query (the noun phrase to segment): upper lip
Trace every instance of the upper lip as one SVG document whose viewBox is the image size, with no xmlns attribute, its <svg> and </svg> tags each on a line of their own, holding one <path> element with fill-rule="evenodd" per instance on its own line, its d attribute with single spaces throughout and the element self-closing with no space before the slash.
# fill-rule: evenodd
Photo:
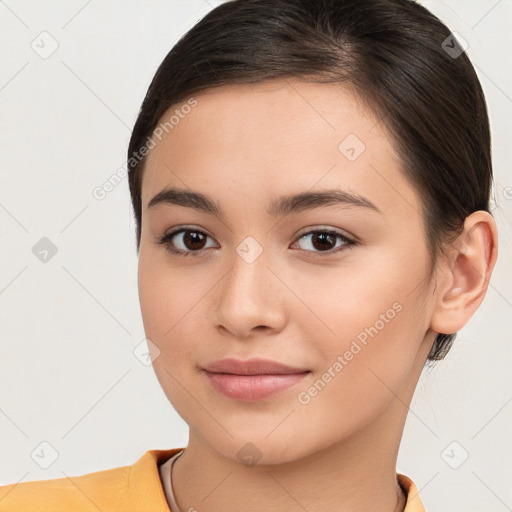
<svg viewBox="0 0 512 512">
<path fill-rule="evenodd" d="M 294 374 L 308 372 L 309 370 L 302 368 L 294 367 L 280 363 L 275 361 L 257 358 L 246 360 L 240 360 L 233 358 L 225 358 L 227 359 L 218 360 L 208 364 L 203 368 L 207 371 L 213 373 L 224 373 L 240 375 L 277 375 Z"/>
</svg>

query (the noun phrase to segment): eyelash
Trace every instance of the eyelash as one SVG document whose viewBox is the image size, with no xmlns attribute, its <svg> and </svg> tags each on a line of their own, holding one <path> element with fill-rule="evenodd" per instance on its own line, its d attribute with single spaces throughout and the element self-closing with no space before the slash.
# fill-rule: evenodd
<svg viewBox="0 0 512 512">
<path fill-rule="evenodd" d="M 314 251 L 302 250 L 309 253 L 317 254 L 321 256 L 325 254 L 327 256 L 335 254 L 339 252 L 355 248 L 358 244 L 357 242 L 334 230 L 330 229 L 317 229 L 302 234 L 296 239 L 299 240 L 306 236 L 319 233 L 332 235 L 341 239 L 345 243 L 335 249 L 333 249 L 326 251 Z M 194 257 L 198 256 L 204 250 L 200 249 L 195 251 L 183 251 L 173 247 L 170 242 L 174 236 L 180 233 L 185 232 L 199 233 L 209 238 L 211 238 L 208 234 L 198 229 L 192 228 L 182 228 L 179 229 L 166 234 L 158 239 L 157 243 L 164 245 L 165 249 L 172 254 L 185 257 L 191 255 Z"/>
</svg>

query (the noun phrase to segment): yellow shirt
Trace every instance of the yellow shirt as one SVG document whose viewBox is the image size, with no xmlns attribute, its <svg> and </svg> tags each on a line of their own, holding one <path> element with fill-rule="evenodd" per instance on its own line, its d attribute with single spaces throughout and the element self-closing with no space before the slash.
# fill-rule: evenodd
<svg viewBox="0 0 512 512">
<path fill-rule="evenodd" d="M 19 483 L 0 487 L 0 512 L 159 512 L 172 512 L 167 503 L 157 465 L 183 449 L 176 448 L 164 450 L 149 450 L 133 465 L 95 472 L 83 475 L 46 480 Z M 416 486 L 407 476 L 397 473 L 398 480 L 407 495 L 407 504 L 404 512 L 426 512 L 420 500 Z"/>
</svg>

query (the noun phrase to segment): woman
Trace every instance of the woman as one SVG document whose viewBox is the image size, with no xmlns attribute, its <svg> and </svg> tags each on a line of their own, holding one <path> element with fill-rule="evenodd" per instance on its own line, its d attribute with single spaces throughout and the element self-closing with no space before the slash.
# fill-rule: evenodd
<svg viewBox="0 0 512 512">
<path fill-rule="evenodd" d="M 396 459 L 409 405 L 424 364 L 442 359 L 482 301 L 497 257 L 497 230 L 488 206 L 492 175 L 488 118 L 482 90 L 471 63 L 450 30 L 424 8 L 409 0 L 233 0 L 213 9 L 177 43 L 158 68 L 140 110 L 128 148 L 129 182 L 137 228 L 140 304 L 153 367 L 167 397 L 191 429 L 187 447 L 149 451 L 133 465 L 70 478 L 25 483 L 0 488 L 1 510 L 237 511 L 241 510 L 424 511 L 416 486 L 408 476 L 396 473 Z"/>
</svg>

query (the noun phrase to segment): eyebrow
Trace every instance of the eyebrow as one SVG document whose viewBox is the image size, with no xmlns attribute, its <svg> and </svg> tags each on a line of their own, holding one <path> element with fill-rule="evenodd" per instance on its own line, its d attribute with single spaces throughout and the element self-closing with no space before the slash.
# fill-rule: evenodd
<svg viewBox="0 0 512 512">
<path fill-rule="evenodd" d="M 314 209 L 324 206 L 334 205 L 355 206 L 369 209 L 382 214 L 378 207 L 369 200 L 359 195 L 336 189 L 300 193 L 282 196 L 272 201 L 266 210 L 268 214 L 274 217 L 284 216 L 291 213 Z M 148 202 L 147 210 L 162 204 L 177 205 L 190 208 L 207 213 L 219 218 L 225 218 L 225 213 L 221 206 L 206 195 L 201 193 L 174 187 L 167 187 L 159 192 Z"/>
</svg>

